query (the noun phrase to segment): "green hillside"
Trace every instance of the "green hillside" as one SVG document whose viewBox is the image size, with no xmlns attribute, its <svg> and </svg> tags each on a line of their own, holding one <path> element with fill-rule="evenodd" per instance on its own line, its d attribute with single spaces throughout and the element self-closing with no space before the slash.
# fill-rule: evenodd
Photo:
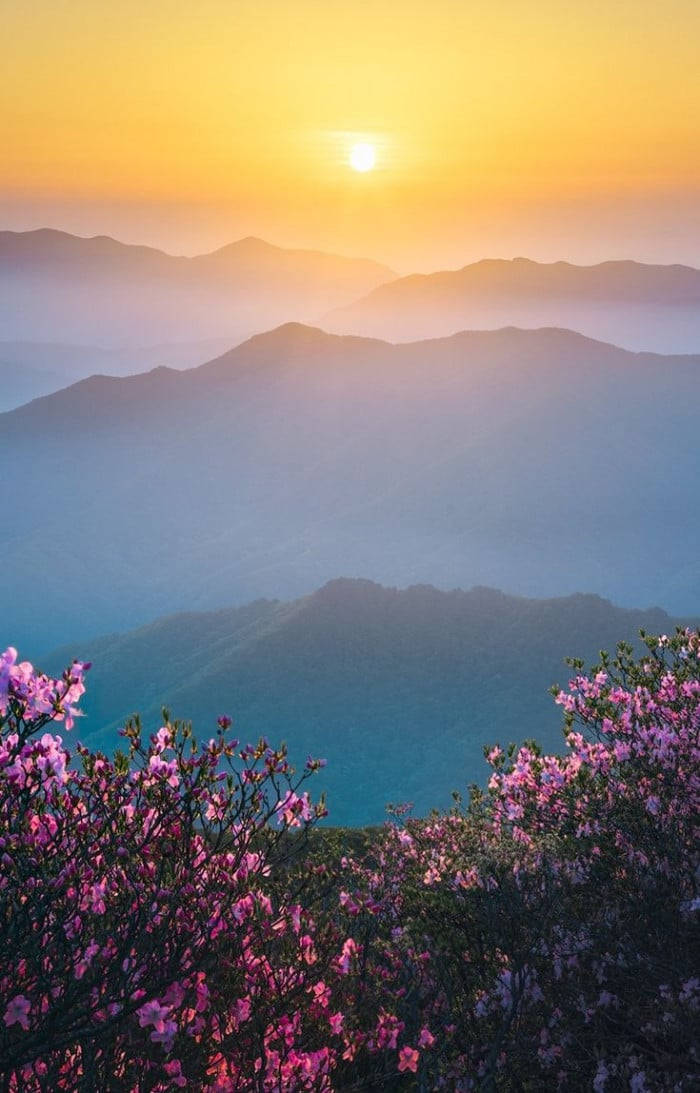
<svg viewBox="0 0 700 1093">
<path fill-rule="evenodd" d="M 594 658 L 601 647 L 612 648 L 621 637 L 634 639 L 641 627 L 654 632 L 673 631 L 674 621 L 661 610 L 637 611 L 618 608 L 596 596 L 582 595 L 550 600 L 511 597 L 487 588 L 443 592 L 426 585 L 400 591 L 362 580 L 340 579 L 294 602 L 257 601 L 245 607 L 207 613 L 174 615 L 128 633 L 63 647 L 43 660 L 52 672 L 74 656 L 93 661 L 84 707 L 88 715 L 75 731 L 82 740 L 111 751 L 118 742 L 117 729 L 127 716 L 139 710 L 149 732 L 160 726 L 160 707 L 167 704 L 173 716 L 193 719 L 199 738 L 213 732 L 217 715 L 230 714 L 240 739 L 285 739 L 298 766 L 312 753 L 329 761 L 316 785 L 327 789 L 331 823 L 356 825 L 381 821 L 386 802 L 413 801 L 417 812 L 449 804 L 451 791 L 484 778 L 483 744 L 536 737 L 549 748 L 561 746 L 560 715 L 547 690 L 553 682 L 565 683 L 569 673 L 562 659 L 565 654 Z"/>
</svg>

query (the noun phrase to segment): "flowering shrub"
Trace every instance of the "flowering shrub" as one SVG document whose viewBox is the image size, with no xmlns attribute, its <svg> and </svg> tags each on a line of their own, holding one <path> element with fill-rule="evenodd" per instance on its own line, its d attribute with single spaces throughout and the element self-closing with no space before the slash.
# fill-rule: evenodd
<svg viewBox="0 0 700 1093">
<path fill-rule="evenodd" d="M 10 649 L 0 657 L 0 918 L 5 942 L 0 959 L 0 1077 L 4 1090 L 165 1090 L 181 1088 L 227 1091 L 368 1090 L 690 1090 L 696 1087 L 700 980 L 692 957 L 697 950 L 700 681 L 700 637 L 689 630 L 647 641 L 648 654 L 637 662 L 626 645 L 587 674 L 578 662 L 569 689 L 554 696 L 565 712 L 567 748 L 561 756 L 542 755 L 536 745 L 487 750 L 492 773 L 486 792 L 473 789 L 468 804 L 424 819 L 397 818 L 382 831 L 350 835 L 310 831 L 325 808 L 312 803 L 303 785 L 320 761 L 295 777 L 282 748 L 238 746 L 226 717 L 205 747 L 196 746 L 189 726 L 168 720 L 144 743 L 138 720 L 124 729 L 127 751 L 111 760 L 79 746 L 72 755 L 51 728 L 73 726 L 88 666 L 76 663 L 58 681 L 39 675 Z"/>
<path fill-rule="evenodd" d="M 534 744 L 486 753 L 493 770 L 486 795 L 474 790 L 468 807 L 395 827 L 384 837 L 373 864 L 351 864 L 355 888 L 346 899 L 363 930 L 373 917 L 371 956 L 375 984 L 388 977 L 384 1005 L 394 993 L 394 1012 L 401 1021 L 399 1058 L 428 1088 L 499 1089 L 690 1090 L 699 1076 L 700 978 L 697 971 L 700 772 L 700 638 L 687 630 L 670 639 L 647 639 L 649 654 L 637 663 L 626 645 L 586 676 L 579 665 L 568 691 L 555 694 L 566 715 L 566 754 L 546 757 Z"/>
<path fill-rule="evenodd" d="M 305 830 L 325 809 L 311 804 L 301 786 L 316 763 L 295 780 L 284 753 L 261 744 L 242 748 L 225 736 L 231 721 L 222 718 L 216 736 L 199 750 L 188 727 L 167 721 L 145 745 L 137 721 L 124 730 L 129 752 L 112 761 L 78 746 L 76 764 L 60 738 L 44 731 L 52 720 L 72 727 L 87 665 L 76 663 L 57 681 L 38 674 L 10 648 L 0 661 L 0 856 L 0 919 L 4 941 L 0 967 L 0 1072 L 8 1089 L 27 1090 L 212 1088 L 233 1089 L 325 1088 L 332 1057 L 324 1038 L 323 1008 L 310 1002 L 320 989 L 316 962 L 312 960 L 314 923 L 291 885 L 281 898 L 272 890 L 271 868 L 284 872 L 284 838 L 289 829 Z"/>
</svg>

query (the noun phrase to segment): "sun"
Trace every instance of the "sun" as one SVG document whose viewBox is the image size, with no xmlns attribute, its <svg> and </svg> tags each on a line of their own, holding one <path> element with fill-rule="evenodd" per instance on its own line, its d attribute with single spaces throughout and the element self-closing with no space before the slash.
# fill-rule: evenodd
<svg viewBox="0 0 700 1093">
<path fill-rule="evenodd" d="M 352 168 L 359 172 L 366 172 L 372 169 L 375 165 L 375 148 L 372 144 L 361 142 L 353 145 L 350 152 L 349 162 Z"/>
</svg>

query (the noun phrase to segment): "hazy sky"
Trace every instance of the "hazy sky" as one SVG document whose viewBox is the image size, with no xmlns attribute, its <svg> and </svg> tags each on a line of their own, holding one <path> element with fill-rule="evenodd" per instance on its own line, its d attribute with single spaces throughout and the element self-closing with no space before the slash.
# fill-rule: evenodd
<svg viewBox="0 0 700 1093">
<path fill-rule="evenodd" d="M 700 6 L 696 0 L 539 0 L 237 0 L 4 0 L 0 13 L 2 166 L 0 170 L 0 227 L 22 229 L 48 225 L 84 234 L 105 233 L 192 254 L 252 233 L 284 245 L 310 246 L 377 257 L 402 270 L 457 266 L 486 255 L 593 261 L 612 256 L 700 265 Z M 358 140 L 376 145 L 376 168 L 361 175 L 348 166 L 349 148 Z"/>
</svg>

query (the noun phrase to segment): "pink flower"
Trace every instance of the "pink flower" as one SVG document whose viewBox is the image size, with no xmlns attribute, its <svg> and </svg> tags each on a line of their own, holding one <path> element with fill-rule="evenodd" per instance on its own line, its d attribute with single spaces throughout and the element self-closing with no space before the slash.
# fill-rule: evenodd
<svg viewBox="0 0 700 1093">
<path fill-rule="evenodd" d="M 313 986 L 312 991 L 315 1001 L 319 1003 L 323 1008 L 327 1008 L 330 1002 L 331 994 L 330 990 L 322 980 Z"/>
<path fill-rule="evenodd" d="M 289 790 L 278 804 L 276 809 L 279 826 L 296 827 L 301 826 L 301 821 L 308 821 L 314 816 L 307 792 L 299 795 Z"/>
<path fill-rule="evenodd" d="M 6 1009 L 4 1016 L 5 1023 L 8 1027 L 15 1023 L 19 1023 L 25 1031 L 29 1029 L 29 1013 L 31 1009 L 31 1003 L 25 996 L 20 994 L 11 999 Z"/>
<path fill-rule="evenodd" d="M 150 1040 L 156 1043 L 162 1043 L 168 1050 L 172 1047 L 177 1031 L 177 1023 L 172 1020 L 167 1020 L 162 1023 L 162 1028 L 157 1028 L 150 1034 Z"/>
<path fill-rule="evenodd" d="M 139 1023 L 140 1027 L 146 1027 L 149 1025 L 153 1025 L 156 1032 L 161 1034 L 165 1029 L 165 1022 L 169 1015 L 170 1011 L 169 1007 L 160 1005 L 157 1001 L 153 1000 L 138 1009 Z"/>
<path fill-rule="evenodd" d="M 172 746 L 172 732 L 168 726 L 162 726 L 154 736 L 152 739 L 154 750 L 159 754 L 164 750 Z"/>
<path fill-rule="evenodd" d="M 341 973 L 345 975 L 349 974 L 353 960 L 357 955 L 359 951 L 357 943 L 351 937 L 344 942 L 341 955 L 338 959 L 338 966 Z"/>
<path fill-rule="evenodd" d="M 161 759 L 159 755 L 152 755 L 149 760 L 149 771 L 153 776 L 164 780 L 175 789 L 179 784 L 179 777 L 177 771 L 177 765 L 175 759 L 168 762 Z"/>
<path fill-rule="evenodd" d="M 421 1030 L 417 1045 L 421 1048 L 431 1048 L 435 1042 L 435 1038 L 426 1025 Z"/>
<path fill-rule="evenodd" d="M 396 1049 L 398 1036 L 404 1027 L 402 1022 L 400 1022 L 396 1016 L 382 1012 L 379 1017 L 377 1024 L 377 1046 L 381 1049 Z"/>
<path fill-rule="evenodd" d="M 344 1016 L 341 1012 L 337 1012 L 329 1017 L 329 1025 L 332 1031 L 335 1035 L 339 1035 L 342 1030 L 344 1020 Z"/>
<path fill-rule="evenodd" d="M 180 1059 L 174 1059 L 164 1064 L 164 1070 L 173 1084 L 179 1087 L 186 1087 L 187 1081 L 182 1072 Z"/>
<path fill-rule="evenodd" d="M 419 1052 L 407 1045 L 402 1048 L 399 1053 L 399 1059 L 398 1068 L 400 1072 L 405 1072 L 409 1071 L 415 1073 L 417 1072 L 419 1060 Z"/>
</svg>

